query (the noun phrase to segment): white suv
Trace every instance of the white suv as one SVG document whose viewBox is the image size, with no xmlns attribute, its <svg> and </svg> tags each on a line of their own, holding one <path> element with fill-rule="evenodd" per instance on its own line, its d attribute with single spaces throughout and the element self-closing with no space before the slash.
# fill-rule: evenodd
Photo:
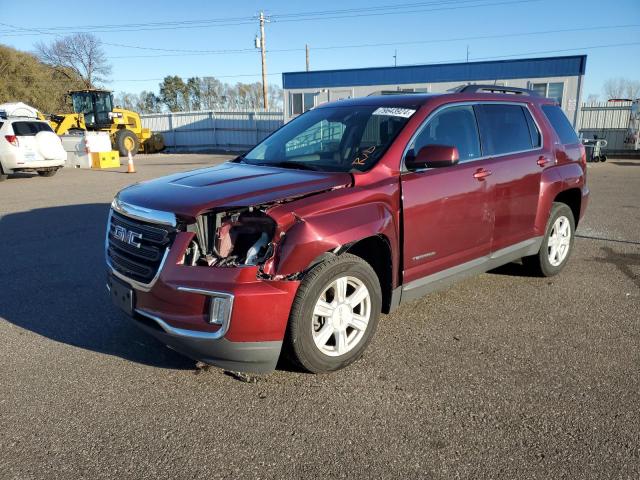
<svg viewBox="0 0 640 480">
<path fill-rule="evenodd" d="M 67 156 L 60 139 L 53 131 L 48 122 L 29 117 L 7 116 L 0 114 L 0 181 L 6 179 L 9 174 L 19 172 L 36 172 L 42 176 L 49 177 L 54 175 L 58 169 L 63 167 Z"/>
</svg>

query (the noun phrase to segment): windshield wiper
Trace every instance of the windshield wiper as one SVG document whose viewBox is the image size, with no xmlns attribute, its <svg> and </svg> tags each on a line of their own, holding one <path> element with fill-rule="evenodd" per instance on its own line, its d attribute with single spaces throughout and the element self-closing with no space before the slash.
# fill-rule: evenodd
<svg viewBox="0 0 640 480">
<path fill-rule="evenodd" d="M 285 161 L 281 161 L 279 162 L 275 162 L 263 163 L 257 164 L 263 166 L 270 166 L 283 168 L 302 169 L 314 171 L 322 171 L 322 169 L 316 166 L 308 164 L 303 162 Z"/>
</svg>

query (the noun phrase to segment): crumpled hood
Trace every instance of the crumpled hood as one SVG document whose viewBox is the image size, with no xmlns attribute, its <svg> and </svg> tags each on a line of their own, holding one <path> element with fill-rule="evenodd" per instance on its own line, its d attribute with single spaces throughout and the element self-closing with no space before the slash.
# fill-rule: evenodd
<svg viewBox="0 0 640 480">
<path fill-rule="evenodd" d="M 132 185 L 119 193 L 119 200 L 138 206 L 158 210 L 173 212 L 179 216 L 194 217 L 205 211 L 215 208 L 243 207 L 278 201 L 351 185 L 352 177 L 347 173 L 331 173 L 258 166 L 228 162 L 214 167 L 179 173 Z"/>
</svg>

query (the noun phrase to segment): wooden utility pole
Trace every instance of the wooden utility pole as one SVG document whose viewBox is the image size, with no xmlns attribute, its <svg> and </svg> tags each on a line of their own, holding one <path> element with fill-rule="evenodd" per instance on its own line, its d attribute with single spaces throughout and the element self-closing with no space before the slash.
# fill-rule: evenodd
<svg viewBox="0 0 640 480">
<path fill-rule="evenodd" d="M 268 97 L 267 78 L 266 55 L 265 27 L 264 29 L 265 21 L 264 12 L 261 11 L 259 16 L 260 30 L 260 46 L 261 50 L 262 72 L 263 103 L 264 110 L 268 109 Z"/>
<path fill-rule="evenodd" d="M 310 70 L 309 53 L 309 48 L 308 44 L 305 44 L 306 58 L 306 71 L 308 71 Z"/>
</svg>

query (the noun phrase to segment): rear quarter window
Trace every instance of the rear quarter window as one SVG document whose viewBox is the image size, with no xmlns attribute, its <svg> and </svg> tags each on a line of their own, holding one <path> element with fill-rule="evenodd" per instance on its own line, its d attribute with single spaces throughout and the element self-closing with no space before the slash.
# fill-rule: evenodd
<svg viewBox="0 0 640 480">
<path fill-rule="evenodd" d="M 577 135 L 571 124 L 560 107 L 553 105 L 543 105 L 542 110 L 548 120 L 559 137 L 561 143 L 565 145 L 579 143 L 579 140 Z"/>
<path fill-rule="evenodd" d="M 41 122 L 17 121 L 12 123 L 13 130 L 16 136 L 34 136 L 38 133 L 42 131 L 46 131 L 53 132 L 51 128 L 47 123 Z"/>
</svg>

